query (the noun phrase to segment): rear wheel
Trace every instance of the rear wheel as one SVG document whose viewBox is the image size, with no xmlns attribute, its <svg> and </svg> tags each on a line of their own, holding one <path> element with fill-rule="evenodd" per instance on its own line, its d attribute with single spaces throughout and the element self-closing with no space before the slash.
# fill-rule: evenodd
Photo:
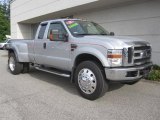
<svg viewBox="0 0 160 120">
<path fill-rule="evenodd" d="M 8 67 L 11 73 L 15 75 L 19 74 L 19 72 L 20 74 L 23 68 L 23 64 L 18 62 L 16 58 L 14 53 L 10 53 L 9 56 L 8 63 Z"/>
<path fill-rule="evenodd" d="M 76 70 L 75 77 L 75 82 L 78 90 L 81 95 L 85 98 L 90 100 L 94 100 L 103 95 L 104 92 L 108 90 L 108 85 L 106 81 L 100 66 L 95 62 L 91 61 L 85 61 L 81 63 L 80 63 L 77 68 Z"/>
</svg>

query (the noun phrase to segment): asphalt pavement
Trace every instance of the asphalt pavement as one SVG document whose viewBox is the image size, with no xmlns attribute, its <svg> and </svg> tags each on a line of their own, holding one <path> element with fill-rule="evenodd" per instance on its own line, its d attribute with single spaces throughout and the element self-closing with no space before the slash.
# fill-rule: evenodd
<svg viewBox="0 0 160 120">
<path fill-rule="evenodd" d="M 90 101 L 83 98 L 79 95 L 74 85 L 70 83 L 69 79 L 62 77 L 57 76 L 47 73 L 35 70 L 31 70 L 31 72 L 27 74 L 14 75 L 10 74 L 7 68 L 7 51 L 0 51 L 0 120 L 160 120 L 160 84 L 143 81 L 143 80 L 134 85 L 111 84 L 108 92 L 102 97 L 94 101 Z"/>
</svg>

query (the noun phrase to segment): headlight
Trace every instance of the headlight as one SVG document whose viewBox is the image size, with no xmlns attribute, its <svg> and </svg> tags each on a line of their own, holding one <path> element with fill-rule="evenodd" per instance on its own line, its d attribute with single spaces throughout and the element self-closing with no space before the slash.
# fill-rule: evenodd
<svg viewBox="0 0 160 120">
<path fill-rule="evenodd" d="M 122 50 L 115 50 L 113 49 L 111 50 L 112 49 L 108 50 L 108 52 L 107 56 L 110 66 L 113 67 L 122 66 Z"/>
</svg>

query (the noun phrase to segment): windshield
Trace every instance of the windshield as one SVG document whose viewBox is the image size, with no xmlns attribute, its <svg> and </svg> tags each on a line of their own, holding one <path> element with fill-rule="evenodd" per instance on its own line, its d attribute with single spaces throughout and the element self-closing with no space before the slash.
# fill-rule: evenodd
<svg viewBox="0 0 160 120">
<path fill-rule="evenodd" d="M 109 35 L 109 32 L 104 29 L 104 28 L 99 25 L 95 23 L 86 21 L 74 20 L 66 20 L 65 23 L 72 34 L 72 35 L 76 36 L 81 35 Z"/>
</svg>

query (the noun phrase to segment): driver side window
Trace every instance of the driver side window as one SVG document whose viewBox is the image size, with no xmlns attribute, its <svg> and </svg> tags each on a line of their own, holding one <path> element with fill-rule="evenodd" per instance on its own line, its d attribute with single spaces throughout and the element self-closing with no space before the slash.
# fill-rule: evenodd
<svg viewBox="0 0 160 120">
<path fill-rule="evenodd" d="M 66 34 L 67 34 L 67 33 L 63 25 L 64 24 L 57 22 L 59 23 L 51 23 L 49 28 L 48 35 L 48 40 L 50 38 L 51 32 L 55 31 L 53 32 L 58 34 L 57 35 L 56 37 L 55 33 L 53 37 L 52 35 L 53 39 L 55 38 L 58 38 L 61 39 L 59 40 L 63 39 L 63 35 Z M 57 37 L 57 36 L 58 36 L 59 37 Z"/>
</svg>

